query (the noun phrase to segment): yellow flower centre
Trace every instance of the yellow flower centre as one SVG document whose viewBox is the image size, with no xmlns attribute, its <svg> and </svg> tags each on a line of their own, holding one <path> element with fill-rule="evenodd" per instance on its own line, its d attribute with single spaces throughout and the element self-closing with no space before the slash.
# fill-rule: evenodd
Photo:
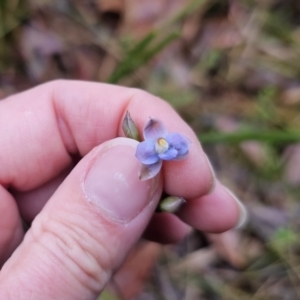
<svg viewBox="0 0 300 300">
<path fill-rule="evenodd" d="M 159 138 L 156 142 L 155 145 L 155 149 L 158 154 L 159 154 L 163 153 L 169 149 L 169 145 L 167 141 L 163 138 Z"/>
</svg>

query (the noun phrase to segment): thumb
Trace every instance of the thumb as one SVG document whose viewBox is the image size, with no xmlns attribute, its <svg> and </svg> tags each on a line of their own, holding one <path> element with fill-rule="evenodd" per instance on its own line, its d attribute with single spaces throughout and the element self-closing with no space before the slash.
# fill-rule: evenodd
<svg viewBox="0 0 300 300">
<path fill-rule="evenodd" d="M 139 163 L 134 156 L 137 141 L 123 138 L 117 138 L 101 145 L 85 156 L 61 185 L 41 212 L 35 219 L 23 242 L 14 253 L 1 270 L 0 281 L 0 299 L 95 299 L 140 236 L 149 221 L 158 201 L 162 187 L 161 180 L 157 178 L 142 182 L 138 180 Z"/>
</svg>

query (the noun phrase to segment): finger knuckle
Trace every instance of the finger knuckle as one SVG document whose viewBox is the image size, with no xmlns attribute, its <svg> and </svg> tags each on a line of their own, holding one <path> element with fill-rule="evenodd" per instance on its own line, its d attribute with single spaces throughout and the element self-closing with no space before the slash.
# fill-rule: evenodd
<svg viewBox="0 0 300 300">
<path fill-rule="evenodd" d="M 42 220 L 40 223 L 39 230 L 35 230 L 35 240 L 44 247 L 46 251 L 62 264 L 62 268 L 66 268 L 73 276 L 78 283 L 89 290 L 99 291 L 110 277 L 110 267 L 112 259 L 109 251 L 106 246 L 94 237 L 93 234 L 84 229 L 76 222 L 71 223 L 66 220 L 51 217 L 51 218 Z"/>
</svg>

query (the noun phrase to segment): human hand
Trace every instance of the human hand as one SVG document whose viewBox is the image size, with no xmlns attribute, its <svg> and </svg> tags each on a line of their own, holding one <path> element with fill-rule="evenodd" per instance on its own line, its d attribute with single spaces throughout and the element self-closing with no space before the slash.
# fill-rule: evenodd
<svg viewBox="0 0 300 300">
<path fill-rule="evenodd" d="M 167 103 L 143 91 L 105 84 L 70 81 L 54 81 L 8 98 L 0 102 L 0 212 L 0 260 L 4 265 L 0 273 L 0 299 L 95 299 L 148 225 L 145 235 L 160 242 L 177 242 L 193 227 L 208 232 L 222 232 L 234 227 L 245 218 L 245 212 L 232 194 L 216 180 L 209 163 L 194 133 Z M 139 162 L 135 157 L 136 141 L 123 137 L 122 121 L 128 109 L 141 132 L 145 122 L 151 116 L 162 120 L 170 131 L 182 133 L 192 141 L 188 159 L 178 162 L 165 162 L 161 174 L 147 181 L 138 181 Z M 163 189 L 167 194 L 185 197 L 187 202 L 176 215 L 166 214 L 153 214 Z M 33 222 L 25 237 L 21 217 L 27 222 Z"/>
</svg>

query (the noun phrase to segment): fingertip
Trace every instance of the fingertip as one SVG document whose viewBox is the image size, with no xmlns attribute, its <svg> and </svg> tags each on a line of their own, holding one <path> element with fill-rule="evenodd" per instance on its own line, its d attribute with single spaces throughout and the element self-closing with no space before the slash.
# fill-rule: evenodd
<svg viewBox="0 0 300 300">
<path fill-rule="evenodd" d="M 215 176 L 212 168 L 208 160 L 199 143 L 196 145 L 191 145 L 190 152 L 186 160 L 180 161 L 174 161 L 166 162 L 164 166 L 164 175 L 165 191 L 169 194 L 183 197 L 187 199 L 192 199 L 201 197 L 201 196 L 209 194 L 213 189 L 215 185 Z"/>
<path fill-rule="evenodd" d="M 196 229 L 207 232 L 218 233 L 226 231 L 234 227 L 239 226 L 245 221 L 245 210 L 242 204 L 235 199 L 238 199 L 221 184 L 217 181 L 215 188 L 211 194 L 189 201 L 182 208 L 178 213 L 179 218 Z"/>
<path fill-rule="evenodd" d="M 237 229 L 242 227 L 247 223 L 248 217 L 248 213 L 246 208 L 242 202 L 234 195 L 232 191 L 225 187 L 224 187 L 227 191 L 232 197 L 235 200 L 239 210 L 239 217 L 237 223 L 235 224 L 235 228 Z"/>
</svg>

